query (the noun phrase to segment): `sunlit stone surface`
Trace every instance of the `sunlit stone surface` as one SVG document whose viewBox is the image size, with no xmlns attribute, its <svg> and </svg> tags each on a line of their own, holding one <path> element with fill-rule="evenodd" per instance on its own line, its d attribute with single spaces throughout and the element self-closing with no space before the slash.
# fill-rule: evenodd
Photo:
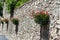
<svg viewBox="0 0 60 40">
<path fill-rule="evenodd" d="M 48 11 L 50 16 L 50 21 L 49 32 L 49 36 L 50 34 L 49 40 L 60 40 L 60 0 L 32 0 L 31 2 L 27 3 L 21 7 L 20 6 L 17 10 L 16 8 L 14 12 L 14 17 L 20 18 L 19 19 L 19 25 L 18 29 L 18 33 L 16 36 L 14 29 L 15 31 L 15 25 L 11 22 L 9 20 L 9 27 L 7 32 L 5 27 L 6 25 L 5 23 L 4 26 L 3 31 L 1 28 L 0 32 L 1 36 L 2 34 L 5 35 L 8 39 L 9 40 L 40 40 L 40 25 L 36 23 L 35 23 L 34 19 L 31 19 L 30 12 L 30 10 L 34 10 L 32 9 L 37 10 L 42 10 L 40 9 Z M 9 15 L 6 11 L 5 13 L 6 9 L 5 10 L 6 6 L 4 6 L 4 10 L 3 14 L 4 12 L 4 17 L 9 19 L 9 17 L 10 13 Z M 0 25 L 1 27 L 2 29 L 2 25 Z M 42 38 L 41 40 L 43 40 Z M 48 30 L 47 31 L 48 33 Z M 43 34 L 43 36 L 44 36 L 44 35 Z"/>
</svg>

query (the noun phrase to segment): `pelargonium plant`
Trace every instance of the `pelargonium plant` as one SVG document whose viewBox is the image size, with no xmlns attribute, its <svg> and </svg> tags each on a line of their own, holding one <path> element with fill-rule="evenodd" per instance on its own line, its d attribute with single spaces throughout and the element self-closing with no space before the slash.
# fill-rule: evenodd
<svg viewBox="0 0 60 40">
<path fill-rule="evenodd" d="M 47 25 L 49 22 L 49 15 L 47 11 L 43 10 L 39 11 L 40 10 L 36 11 L 32 10 L 32 14 L 34 19 L 36 23 L 43 25 Z"/>
</svg>

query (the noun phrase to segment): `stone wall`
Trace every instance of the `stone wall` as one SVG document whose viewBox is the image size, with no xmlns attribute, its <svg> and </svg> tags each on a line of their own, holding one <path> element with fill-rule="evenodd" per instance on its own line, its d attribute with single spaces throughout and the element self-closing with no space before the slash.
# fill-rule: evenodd
<svg viewBox="0 0 60 40">
<path fill-rule="evenodd" d="M 15 34 L 15 25 L 13 23 L 9 21 L 9 30 L 8 31 L 6 31 L 6 24 L 4 23 L 4 27 L 3 30 L 1 29 L 1 33 L 0 33 L 1 35 L 3 34 L 3 35 L 6 35 L 7 38 L 8 38 L 9 40 L 40 40 L 41 39 L 41 40 L 48 40 L 48 39 L 41 39 L 41 36 L 40 35 L 41 35 L 40 31 L 41 31 L 41 28 L 39 24 L 35 23 L 34 19 L 31 18 L 30 14 L 31 10 L 35 9 L 34 10 L 45 10 L 49 12 L 49 15 L 50 15 L 50 25 L 49 25 L 49 40 L 60 40 L 60 0 L 32 0 L 31 2 L 26 3 L 25 5 L 22 6 L 22 7 L 19 7 L 19 8 L 15 9 L 15 12 L 14 12 L 14 17 L 18 18 L 19 19 L 19 27 L 18 28 L 19 28 L 18 33 L 17 35 Z M 4 12 L 5 15 L 4 15 L 4 17 L 7 17 L 9 19 L 9 14 L 7 15 L 7 13 L 6 12 Z M 47 29 L 45 33 L 48 32 L 48 30 Z M 45 37 L 47 37 L 46 35 Z M 0 25 L 1 26 L 1 25 Z M 2 28 L 2 27 L 1 27 Z M 43 29 L 44 30 L 44 29 Z M 43 36 L 44 36 L 44 35 Z"/>
</svg>

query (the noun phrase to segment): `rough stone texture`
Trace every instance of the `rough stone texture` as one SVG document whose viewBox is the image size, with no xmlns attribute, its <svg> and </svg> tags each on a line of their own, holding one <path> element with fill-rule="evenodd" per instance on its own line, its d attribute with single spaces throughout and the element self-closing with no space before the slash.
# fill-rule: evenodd
<svg viewBox="0 0 60 40">
<path fill-rule="evenodd" d="M 18 35 L 16 35 L 14 29 L 15 31 L 15 25 L 11 22 L 9 20 L 9 29 L 10 30 L 6 31 L 6 24 L 4 24 L 4 28 L 3 29 L 5 30 L 2 30 L 2 25 L 0 25 L 1 26 L 0 29 L 1 27 L 0 31 L 1 33 L 0 34 L 2 35 L 6 35 L 6 37 L 10 40 L 41 40 L 39 39 L 44 40 L 40 38 L 40 33 L 41 29 L 39 28 L 41 28 L 39 24 L 35 23 L 34 19 L 32 19 L 30 15 L 31 15 L 30 12 L 31 14 L 31 10 L 35 9 L 33 10 L 42 10 L 40 9 L 48 11 L 50 16 L 50 20 L 49 31 L 49 36 L 50 34 L 49 40 L 60 40 L 60 0 L 32 0 L 32 1 L 27 3 L 21 7 L 20 7 L 16 9 L 15 8 L 14 17 L 15 17 L 19 19 L 19 26 Z M 11 14 L 7 14 L 5 10 L 4 15 L 4 17 L 9 19 L 9 15 Z M 46 40 L 48 39 L 43 39 Z M 47 31 L 48 31 L 48 30 L 47 29 Z M 43 34 L 43 36 L 44 36 L 44 35 Z"/>
</svg>

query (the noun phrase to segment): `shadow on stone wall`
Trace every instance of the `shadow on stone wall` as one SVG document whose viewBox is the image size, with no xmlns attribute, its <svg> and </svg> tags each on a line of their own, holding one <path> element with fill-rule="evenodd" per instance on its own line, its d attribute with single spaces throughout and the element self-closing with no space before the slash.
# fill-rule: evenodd
<svg viewBox="0 0 60 40">
<path fill-rule="evenodd" d="M 8 30 L 9 22 L 5 23 L 7 24 L 7 32 Z"/>
<path fill-rule="evenodd" d="M 10 14 L 10 18 L 13 18 L 14 14 L 13 12 L 11 13 Z"/>
<path fill-rule="evenodd" d="M 17 35 L 18 29 L 18 25 L 17 23 L 15 30 L 15 31 Z"/>
<path fill-rule="evenodd" d="M 3 17 L 3 12 L 0 11 L 0 16 Z"/>
<path fill-rule="evenodd" d="M 49 24 L 44 26 L 41 26 L 40 31 L 40 40 L 49 40 L 50 35 L 49 34 L 49 27 L 50 21 Z"/>
</svg>

